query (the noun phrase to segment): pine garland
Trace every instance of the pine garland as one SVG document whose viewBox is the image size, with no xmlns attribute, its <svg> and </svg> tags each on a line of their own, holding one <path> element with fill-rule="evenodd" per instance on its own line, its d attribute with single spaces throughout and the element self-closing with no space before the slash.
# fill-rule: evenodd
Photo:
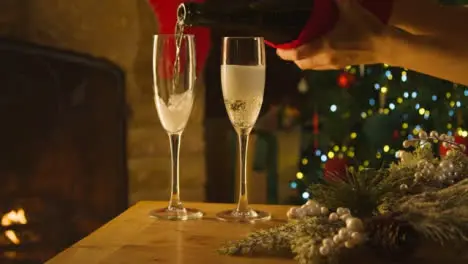
<svg viewBox="0 0 468 264">
<path fill-rule="evenodd" d="M 334 181 L 310 186 L 310 190 L 315 199 L 301 208 L 292 208 L 289 214 L 297 219 L 286 224 L 265 230 L 258 231 L 241 240 L 228 243 L 218 251 L 222 254 L 231 255 L 252 256 L 265 255 L 290 258 L 294 258 L 301 264 L 320 264 L 343 263 L 354 253 L 363 258 L 367 255 L 377 254 L 377 259 L 383 263 L 391 260 L 410 261 L 417 251 L 429 243 L 435 243 L 441 251 L 448 244 L 452 249 L 468 245 L 468 156 L 464 154 L 465 146 L 456 144 L 452 137 L 434 132 L 428 134 L 421 132 L 418 139 L 403 142 L 404 148 L 414 148 L 414 151 L 399 151 L 400 161 L 391 165 L 387 168 L 363 170 L 359 172 L 351 171 L 344 177 L 334 177 Z M 452 149 L 442 158 L 435 157 L 432 149 L 434 144 L 444 144 Z M 467 256 L 459 254 L 454 256 L 466 261 Z M 360 225 L 363 225 L 363 233 L 357 232 Z M 337 211 L 329 214 L 329 209 Z"/>
</svg>

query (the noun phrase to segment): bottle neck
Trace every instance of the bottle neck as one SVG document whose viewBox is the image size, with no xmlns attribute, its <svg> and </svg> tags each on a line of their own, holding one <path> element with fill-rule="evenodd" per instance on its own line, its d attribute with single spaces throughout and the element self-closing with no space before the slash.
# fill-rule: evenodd
<svg viewBox="0 0 468 264">
<path fill-rule="evenodd" d="M 207 26 L 212 27 L 221 26 L 219 27 L 229 26 L 229 24 L 233 24 L 233 26 L 260 26 L 258 25 L 288 28 L 296 28 L 304 25 L 303 17 L 307 17 L 311 14 L 312 4 L 295 9 L 291 8 L 279 9 L 268 8 L 264 10 L 251 8 L 222 10 L 223 9 L 213 9 L 209 7 L 209 5 L 190 2 L 180 4 L 177 13 L 178 19 L 183 21 L 186 26 Z M 312 3 L 314 1 L 306 1 Z"/>
</svg>

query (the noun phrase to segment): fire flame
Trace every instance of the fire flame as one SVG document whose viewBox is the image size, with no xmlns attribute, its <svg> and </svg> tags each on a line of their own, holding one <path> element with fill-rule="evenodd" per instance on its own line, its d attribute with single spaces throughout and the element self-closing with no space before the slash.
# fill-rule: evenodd
<svg viewBox="0 0 468 264">
<path fill-rule="evenodd" d="M 27 220 L 24 209 L 20 209 L 18 210 L 13 210 L 3 215 L 3 216 L 1 220 L 1 224 L 3 227 L 7 227 L 16 224 L 22 225 L 27 224 Z M 21 243 L 21 242 L 17 235 L 15 231 L 9 229 L 4 232 L 4 234 L 12 243 L 17 245 Z"/>
</svg>

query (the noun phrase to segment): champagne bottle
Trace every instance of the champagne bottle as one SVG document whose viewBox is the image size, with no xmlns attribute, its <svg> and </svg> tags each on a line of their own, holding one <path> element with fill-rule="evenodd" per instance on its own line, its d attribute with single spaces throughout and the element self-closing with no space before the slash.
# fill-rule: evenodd
<svg viewBox="0 0 468 264">
<path fill-rule="evenodd" d="M 225 7 L 208 2 L 203 3 L 187 2 L 180 4 L 177 12 L 178 20 L 188 27 L 205 27 L 223 30 L 235 30 L 247 36 L 261 36 L 265 38 L 267 44 L 275 48 L 289 49 L 297 47 L 330 31 L 338 19 L 338 10 L 334 0 L 255 0 L 253 1 L 242 1 L 234 7 Z M 377 16 L 380 20 L 386 23 L 390 16 L 393 0 L 364 0 L 362 5 Z"/>
</svg>

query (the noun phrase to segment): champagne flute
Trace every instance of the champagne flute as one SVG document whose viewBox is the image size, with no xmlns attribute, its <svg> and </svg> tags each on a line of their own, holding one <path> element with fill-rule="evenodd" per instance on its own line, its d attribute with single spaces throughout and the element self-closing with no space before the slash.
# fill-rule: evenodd
<svg viewBox="0 0 468 264">
<path fill-rule="evenodd" d="M 240 170 L 240 177 L 239 198 L 237 208 L 233 210 L 224 211 L 217 214 L 217 218 L 224 221 L 245 222 L 254 222 L 258 220 L 268 220 L 272 217 L 269 213 L 252 209 L 249 206 L 248 200 L 247 175 L 247 152 L 249 137 L 250 133 L 256 122 L 262 105 L 265 85 L 265 49 L 263 37 L 225 37 L 223 40 L 223 46 L 221 70 L 221 74 L 222 90 L 226 109 L 231 122 L 238 136 L 239 144 Z"/>
<path fill-rule="evenodd" d="M 150 212 L 150 216 L 160 219 L 173 220 L 181 220 L 198 219 L 202 217 L 203 213 L 199 210 L 184 207 L 180 199 L 179 184 L 179 156 L 181 136 L 191 113 L 194 99 L 194 90 L 196 75 L 195 48 L 194 36 L 190 35 L 177 34 L 177 35 L 154 35 L 153 57 L 154 99 L 160 121 L 169 136 L 171 154 L 172 172 L 171 195 L 168 207 L 154 210 Z"/>
</svg>

